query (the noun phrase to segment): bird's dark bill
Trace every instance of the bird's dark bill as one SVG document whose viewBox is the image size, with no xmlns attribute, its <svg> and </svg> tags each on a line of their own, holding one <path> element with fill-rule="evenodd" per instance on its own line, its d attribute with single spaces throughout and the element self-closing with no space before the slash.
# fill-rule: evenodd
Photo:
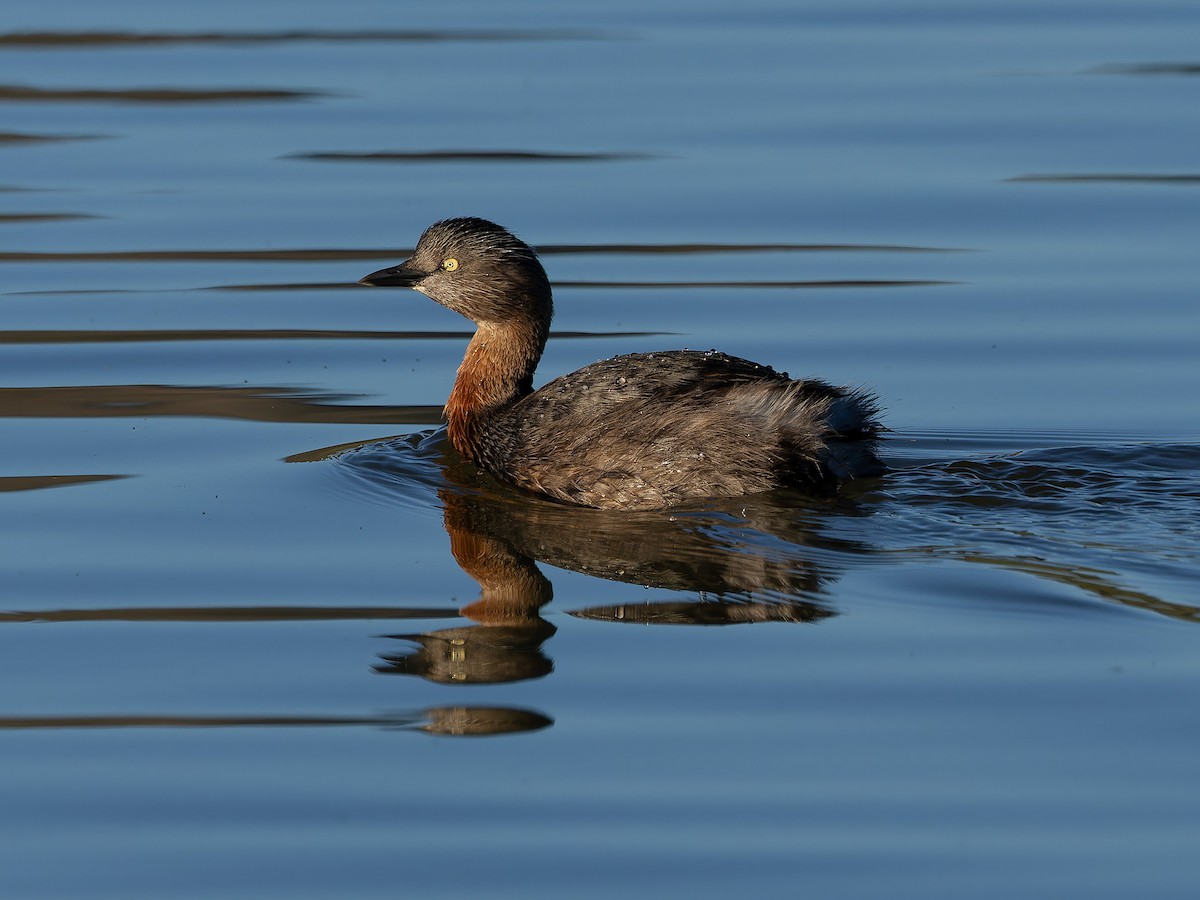
<svg viewBox="0 0 1200 900">
<path fill-rule="evenodd" d="M 425 277 L 425 273 L 407 267 L 404 262 L 396 266 L 379 270 L 365 276 L 359 280 L 359 284 L 370 286 L 395 286 L 412 287 Z"/>
</svg>

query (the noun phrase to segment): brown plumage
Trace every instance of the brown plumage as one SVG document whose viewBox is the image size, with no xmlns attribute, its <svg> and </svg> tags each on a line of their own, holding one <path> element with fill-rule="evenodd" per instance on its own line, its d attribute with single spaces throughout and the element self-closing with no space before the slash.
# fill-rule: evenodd
<svg viewBox="0 0 1200 900">
<path fill-rule="evenodd" d="M 730 497 L 794 485 L 830 490 L 844 480 L 883 472 L 875 451 L 881 427 L 872 394 L 815 380 L 793 380 L 771 368 L 714 351 L 679 350 L 619 356 L 584 367 L 533 391 L 533 373 L 544 349 L 553 312 L 550 283 L 533 250 L 505 229 L 477 217 L 439 221 L 424 232 L 410 260 L 364 277 L 360 284 L 409 286 L 476 322 L 477 330 L 469 344 L 445 408 L 449 440 L 458 451 L 484 469 L 516 485 L 570 503 L 605 508 L 654 509 L 709 497 Z"/>
</svg>

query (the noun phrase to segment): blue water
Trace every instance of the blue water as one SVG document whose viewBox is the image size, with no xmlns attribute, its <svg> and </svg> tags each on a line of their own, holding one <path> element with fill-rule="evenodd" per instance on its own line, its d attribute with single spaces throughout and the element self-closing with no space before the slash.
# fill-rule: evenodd
<svg viewBox="0 0 1200 900">
<path fill-rule="evenodd" d="M 7 10 L 0 25 L 0 847 L 5 897 L 514 896 L 783 893 L 831 897 L 1192 897 L 1200 872 L 1197 696 L 1200 461 L 1197 169 L 1200 11 L 1191 3 L 958 3 L 552 4 L 209 3 L 183 8 L 123 0 L 103 5 L 63 2 Z M 357 289 L 359 276 L 402 258 L 430 221 L 464 213 L 498 220 L 538 248 L 555 287 L 557 316 L 538 382 L 617 352 L 712 346 L 792 372 L 872 387 L 887 406 L 889 475 L 824 499 L 781 493 L 669 513 L 612 514 L 558 507 L 488 482 L 448 452 L 437 425 L 470 325 L 413 292 Z"/>
</svg>

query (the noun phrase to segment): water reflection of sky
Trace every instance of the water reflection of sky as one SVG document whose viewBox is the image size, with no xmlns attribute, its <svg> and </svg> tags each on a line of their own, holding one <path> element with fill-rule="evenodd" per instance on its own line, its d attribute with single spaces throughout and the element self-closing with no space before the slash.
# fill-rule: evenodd
<svg viewBox="0 0 1200 900">
<path fill-rule="evenodd" d="M 866 897 L 897 889 L 933 897 L 1023 895 L 1054 882 L 1065 896 L 1182 896 L 1192 887 L 1195 820 L 1196 416 L 1196 10 L 1170 3 L 888 4 L 468 4 L 397 10 L 350 2 L 173 6 L 130 1 L 15 6 L 0 27 L 0 591 L 0 738 L 5 886 L 13 896 L 261 895 L 338 896 L 404 891 L 608 897 L 660 886 L 701 898 L 763 890 Z M 890 476 L 827 503 L 794 496 L 619 520 L 535 502 L 470 477 L 432 440 L 407 436 L 436 426 L 468 333 L 467 323 L 412 292 L 357 290 L 362 272 L 403 258 L 427 223 L 459 213 L 493 217 L 539 248 L 556 289 L 557 320 L 538 381 L 616 353 L 676 346 L 724 349 L 792 372 L 874 387 L 888 406 Z"/>
</svg>

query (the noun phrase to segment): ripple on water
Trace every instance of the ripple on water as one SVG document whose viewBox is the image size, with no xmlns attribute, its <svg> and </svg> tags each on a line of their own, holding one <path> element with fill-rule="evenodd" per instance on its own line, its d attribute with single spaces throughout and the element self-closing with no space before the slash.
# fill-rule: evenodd
<svg viewBox="0 0 1200 900">
<path fill-rule="evenodd" d="M 957 445 L 909 450 L 920 461 L 880 479 L 855 483 L 834 500 L 787 492 L 710 502 L 693 508 L 629 513 L 574 508 L 532 497 L 479 474 L 446 446 L 444 429 L 338 449 L 331 456 L 353 491 L 372 500 L 412 509 L 454 508 L 456 522 L 499 538 L 530 559 L 608 579 L 725 598 L 828 600 L 828 588 L 847 572 L 867 566 L 907 566 L 952 561 L 1023 573 L 1042 581 L 1071 586 L 1091 598 L 1186 619 L 1200 618 L 1190 586 L 1198 560 L 1196 501 L 1200 496 L 1200 445 L 1188 443 L 1085 444 L 1028 449 L 997 452 L 979 452 L 984 442 L 971 442 L 974 452 Z"/>
<path fill-rule="evenodd" d="M 381 440 L 373 440 L 353 445 L 330 448 L 325 453 L 335 466 L 334 471 L 344 479 L 352 493 L 374 502 L 427 509 L 438 505 L 437 492 L 446 485 L 445 467 L 448 448 L 444 427 Z"/>
<path fill-rule="evenodd" d="M 923 464 L 895 472 L 872 500 L 878 513 L 887 513 L 886 524 L 875 532 L 881 551 L 910 558 L 953 559 L 1021 571 L 1039 578 L 1075 586 L 1093 596 L 1189 620 L 1200 620 L 1200 611 L 1191 586 L 1199 557 L 1197 502 L 1200 497 L 1200 445 L 1189 443 L 1141 443 L 1137 444 L 1061 446 Z"/>
<path fill-rule="evenodd" d="M 1046 518 L 1047 525 L 1059 520 L 1094 528 L 1099 521 L 1115 517 L 1121 522 L 1121 533 L 1129 533 L 1130 516 L 1152 514 L 1145 524 L 1156 532 L 1195 537 L 1197 526 L 1194 503 L 1200 496 L 1200 445 L 1180 443 L 1048 448 L 923 465 L 902 471 L 888 486 L 887 495 L 906 505 L 941 511 L 952 516 L 967 516 L 970 510 L 1033 514 Z M 1137 542 L 1137 533 L 1130 533 L 1129 540 Z"/>
</svg>

